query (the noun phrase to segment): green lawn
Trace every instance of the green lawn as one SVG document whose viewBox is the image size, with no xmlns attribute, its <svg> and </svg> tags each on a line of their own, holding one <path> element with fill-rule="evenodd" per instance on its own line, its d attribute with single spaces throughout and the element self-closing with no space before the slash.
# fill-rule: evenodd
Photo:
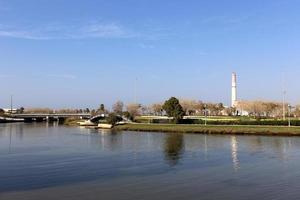
<svg viewBox="0 0 300 200">
<path fill-rule="evenodd" d="M 229 126 L 219 125 L 221 126 L 214 125 L 210 125 L 206 126 L 202 125 L 189 125 L 167 124 L 126 124 L 128 125 L 123 125 L 115 127 L 117 130 L 140 131 L 168 132 L 185 133 L 191 133 L 214 134 L 226 134 L 249 135 L 273 135 L 294 136 L 300 136 L 300 127 L 294 127 L 272 126 Z"/>
</svg>

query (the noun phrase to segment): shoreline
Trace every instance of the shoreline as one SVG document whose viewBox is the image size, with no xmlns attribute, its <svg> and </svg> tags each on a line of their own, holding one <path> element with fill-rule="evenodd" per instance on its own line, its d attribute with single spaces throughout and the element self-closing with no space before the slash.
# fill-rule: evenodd
<svg viewBox="0 0 300 200">
<path fill-rule="evenodd" d="M 300 127 L 295 127 L 273 126 L 244 126 L 236 125 L 232 126 L 218 125 L 194 125 L 172 124 L 127 124 L 125 125 L 121 125 L 114 127 L 115 130 L 124 131 L 135 131 L 140 132 L 138 131 L 159 132 L 187 133 L 200 134 L 209 134 L 230 135 L 251 135 L 274 136 L 300 136 Z"/>
</svg>

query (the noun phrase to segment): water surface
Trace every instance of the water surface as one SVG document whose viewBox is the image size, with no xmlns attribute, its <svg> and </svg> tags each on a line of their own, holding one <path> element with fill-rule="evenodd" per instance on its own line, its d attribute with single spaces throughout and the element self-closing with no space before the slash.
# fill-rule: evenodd
<svg viewBox="0 0 300 200">
<path fill-rule="evenodd" d="M 292 199 L 300 199 L 300 137 L 231 136 L 136 132 L 113 132 L 40 123 L 32 124 L 24 124 L 0 124 L 0 199 L 31 199 L 117 199 L 127 200 L 140 199 L 161 199 L 165 200 L 172 199 Z"/>
</svg>

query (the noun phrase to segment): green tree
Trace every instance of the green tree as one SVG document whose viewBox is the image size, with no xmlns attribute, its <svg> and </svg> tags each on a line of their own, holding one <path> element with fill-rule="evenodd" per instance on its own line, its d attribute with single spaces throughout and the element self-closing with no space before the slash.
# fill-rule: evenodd
<svg viewBox="0 0 300 200">
<path fill-rule="evenodd" d="M 0 116 L 3 115 L 4 115 L 5 111 L 4 110 L 0 108 Z"/>
<path fill-rule="evenodd" d="M 129 120 L 133 120 L 133 116 L 129 113 L 131 112 L 126 111 L 124 113 L 123 111 L 123 116 Z"/>
<path fill-rule="evenodd" d="M 103 112 L 105 111 L 105 107 L 104 104 L 101 104 L 100 107 L 100 111 L 104 111 Z"/>
<path fill-rule="evenodd" d="M 172 117 L 175 123 L 178 123 L 180 119 L 182 119 L 184 115 L 185 114 L 183 109 L 181 105 L 180 104 L 178 99 L 174 97 L 172 97 L 164 103 L 163 108 L 166 112 L 169 117 Z"/>
<path fill-rule="evenodd" d="M 24 109 L 25 111 L 24 107 L 20 107 L 22 108 L 19 108 L 19 113 L 22 113 L 20 114 L 24 113 Z"/>
<path fill-rule="evenodd" d="M 105 114 L 106 112 L 104 104 L 100 104 L 100 106 L 97 110 L 97 112 L 96 110 L 97 114 Z"/>
</svg>

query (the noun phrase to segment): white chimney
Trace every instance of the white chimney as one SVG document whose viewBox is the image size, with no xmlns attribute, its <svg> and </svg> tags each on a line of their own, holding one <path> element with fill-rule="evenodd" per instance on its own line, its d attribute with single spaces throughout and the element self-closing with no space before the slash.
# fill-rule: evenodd
<svg viewBox="0 0 300 200">
<path fill-rule="evenodd" d="M 237 100 L 237 78 L 236 73 L 232 73 L 232 91 L 231 102 L 231 106 L 234 107 L 236 106 Z"/>
</svg>

